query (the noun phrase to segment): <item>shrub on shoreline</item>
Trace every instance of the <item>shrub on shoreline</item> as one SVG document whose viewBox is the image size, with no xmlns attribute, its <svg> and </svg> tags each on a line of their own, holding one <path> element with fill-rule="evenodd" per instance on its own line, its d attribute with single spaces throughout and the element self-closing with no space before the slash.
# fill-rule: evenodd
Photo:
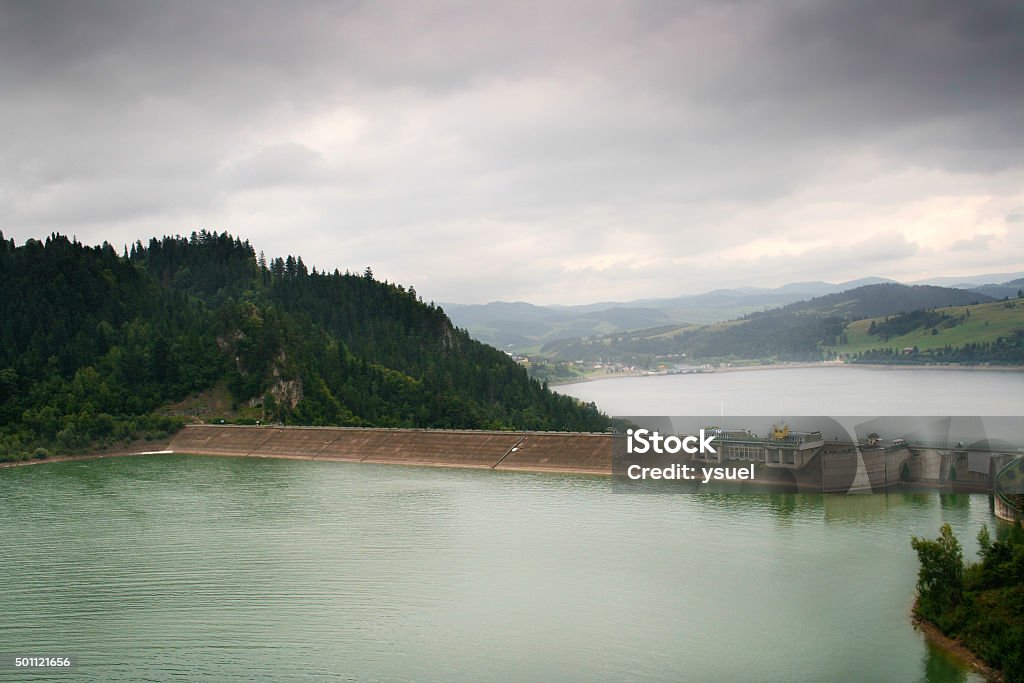
<svg viewBox="0 0 1024 683">
<path fill-rule="evenodd" d="M 960 546 L 949 525 L 944 524 L 936 540 L 912 538 L 912 543 L 921 564 L 918 577 L 915 615 L 932 623 L 948 636 L 959 639 L 961 643 L 991 666 L 1002 671 L 1008 683 L 1024 683 L 1024 550 L 1024 527 L 1013 525 L 997 527 L 997 539 L 993 541 L 986 525 L 978 533 L 980 560 L 965 567 Z"/>
</svg>

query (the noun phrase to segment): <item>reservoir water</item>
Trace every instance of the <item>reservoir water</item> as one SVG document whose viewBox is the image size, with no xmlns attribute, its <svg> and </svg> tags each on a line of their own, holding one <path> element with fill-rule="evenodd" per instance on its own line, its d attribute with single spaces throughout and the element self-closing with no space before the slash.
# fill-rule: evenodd
<svg viewBox="0 0 1024 683">
<path fill-rule="evenodd" d="M 58 655 L 78 658 L 68 681 L 394 680 L 949 681 L 977 680 L 913 630 L 908 616 L 917 568 L 910 535 L 935 536 L 941 523 L 950 522 L 971 557 L 979 525 L 993 522 L 987 497 L 928 493 L 855 496 L 707 493 L 700 495 L 613 494 L 605 478 L 339 463 L 172 455 L 115 458 L 0 469 L 0 577 L 0 651 L 27 656 Z M 2 681 L 54 680 L 52 672 L 0 670 Z"/>
<path fill-rule="evenodd" d="M 0 654 L 75 657 L 78 663 L 66 680 L 110 681 L 359 680 L 404 681 L 642 680 L 661 681 L 957 681 L 980 680 L 913 630 L 909 616 L 917 568 L 910 536 L 935 537 L 942 522 L 950 523 L 973 559 L 978 527 L 995 524 L 988 496 L 891 493 L 857 496 L 722 493 L 651 495 L 614 493 L 605 478 L 306 461 L 156 455 L 0 468 Z M 1024 376 L 1020 373 L 811 368 L 612 380 L 558 388 L 619 414 L 717 414 L 721 406 L 732 414 L 1022 415 Z M 0 669 L 0 681 L 54 680 L 54 673 Z"/>
<path fill-rule="evenodd" d="M 906 368 L 859 366 L 821 366 L 719 371 L 689 374 L 617 378 L 556 386 L 556 390 L 596 404 L 608 414 L 619 415 L 768 415 L 790 416 L 813 415 L 982 416 L 1024 416 L 1024 371 L 1010 370 Z"/>
</svg>

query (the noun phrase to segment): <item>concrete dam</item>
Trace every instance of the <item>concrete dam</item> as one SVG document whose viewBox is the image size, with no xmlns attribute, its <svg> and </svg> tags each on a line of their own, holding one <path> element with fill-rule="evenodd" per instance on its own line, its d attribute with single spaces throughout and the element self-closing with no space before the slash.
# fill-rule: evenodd
<svg viewBox="0 0 1024 683">
<path fill-rule="evenodd" d="M 170 448 L 177 453 L 328 460 L 356 462 L 531 471 L 569 472 L 599 474 L 611 474 L 612 434 L 545 432 L 521 432 L 363 428 L 237 426 L 191 425 L 183 428 L 171 441 Z"/>
<path fill-rule="evenodd" d="M 181 428 L 168 446 L 175 453 L 251 457 L 265 457 L 425 466 L 606 475 L 620 474 L 625 440 L 608 433 L 524 432 L 375 428 L 191 425 Z M 992 492 L 995 475 L 1016 455 L 980 449 L 916 444 L 849 443 L 788 437 L 785 441 L 751 440 L 743 434 L 724 435 L 717 456 L 690 460 L 696 465 L 757 463 L 755 483 L 774 485 L 794 490 L 851 493 L 881 491 L 900 484 L 949 491 Z"/>
</svg>

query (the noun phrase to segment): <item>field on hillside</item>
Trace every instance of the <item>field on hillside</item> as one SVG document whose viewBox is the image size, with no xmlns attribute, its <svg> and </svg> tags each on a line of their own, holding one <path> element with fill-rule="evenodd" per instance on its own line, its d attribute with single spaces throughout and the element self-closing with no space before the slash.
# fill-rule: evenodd
<svg viewBox="0 0 1024 683">
<path fill-rule="evenodd" d="M 860 320 L 846 326 L 847 343 L 823 348 L 842 354 L 850 354 L 873 349 L 890 347 L 896 349 L 916 346 L 921 351 L 942 348 L 946 346 L 959 347 L 969 343 L 991 342 L 1000 337 L 1007 337 L 1020 330 L 1024 330 L 1024 301 L 1019 300 L 1000 301 L 968 306 L 960 306 L 936 309 L 935 313 L 943 313 L 953 318 L 962 320 L 952 327 L 936 326 L 937 334 L 933 334 L 932 328 L 917 328 L 907 333 L 884 340 L 881 336 L 868 333 L 873 322 L 877 325 L 885 321 L 884 317 Z"/>
</svg>

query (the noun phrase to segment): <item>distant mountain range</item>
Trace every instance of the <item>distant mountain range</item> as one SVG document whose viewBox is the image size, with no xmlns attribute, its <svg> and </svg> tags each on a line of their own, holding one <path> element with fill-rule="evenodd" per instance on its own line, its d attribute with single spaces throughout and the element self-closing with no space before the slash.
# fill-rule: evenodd
<svg viewBox="0 0 1024 683">
<path fill-rule="evenodd" d="M 547 343 L 531 358 L 549 363 L 618 364 L 641 367 L 727 362 L 814 361 L 837 359 L 855 362 L 904 363 L 979 363 L 1024 364 L 1024 305 L 1018 297 L 1004 301 L 973 291 L 929 285 L 905 285 L 887 282 L 865 285 L 768 310 L 752 313 L 731 321 L 706 324 L 679 324 L 594 337 L 558 340 Z"/>
<path fill-rule="evenodd" d="M 554 340 L 599 335 L 685 323 L 705 324 L 730 320 L 752 313 L 786 306 L 799 302 L 877 284 L 900 284 L 887 278 L 870 277 L 838 283 L 818 281 L 790 283 L 776 288 L 743 287 L 732 289 L 719 289 L 699 294 L 569 306 L 556 305 L 540 306 L 523 302 L 494 302 L 478 305 L 446 303 L 442 306 L 456 325 L 468 330 L 474 338 L 507 350 L 527 350 Z M 944 277 L 904 284 L 936 286 L 966 291 L 998 299 L 1005 297 L 1014 298 L 1024 285 L 1024 272 L 959 277 Z"/>
<path fill-rule="evenodd" d="M 544 343 L 551 340 L 605 334 L 623 330 L 646 328 L 675 323 L 680 319 L 659 308 L 621 306 L 599 307 L 593 310 L 582 307 L 559 308 L 539 306 L 523 302 L 494 302 L 483 305 L 442 304 L 456 326 L 467 329 L 474 338 L 506 350 L 519 350 Z"/>
</svg>

